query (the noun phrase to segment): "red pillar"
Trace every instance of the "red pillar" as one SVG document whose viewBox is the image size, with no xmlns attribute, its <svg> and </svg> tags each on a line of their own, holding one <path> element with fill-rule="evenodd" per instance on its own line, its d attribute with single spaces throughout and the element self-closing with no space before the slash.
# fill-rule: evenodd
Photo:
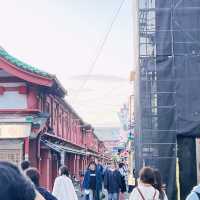
<svg viewBox="0 0 200 200">
<path fill-rule="evenodd" d="M 52 158 L 52 185 L 54 183 L 55 179 L 58 175 L 58 168 L 59 168 L 58 164 L 59 160 L 58 162 L 58 156 L 59 155 L 55 154 L 54 155 Z"/>
<path fill-rule="evenodd" d="M 74 155 L 74 168 L 73 173 L 76 177 L 76 170 L 77 166 L 76 159 L 76 155 Z"/>
<path fill-rule="evenodd" d="M 83 161 L 83 170 L 82 168 L 83 172 L 84 173 L 86 169 L 86 156 L 84 156 Z"/>
<path fill-rule="evenodd" d="M 67 152 L 65 155 L 65 167 L 66 165 L 69 170 L 70 170 L 69 161 L 69 154 Z"/>
<path fill-rule="evenodd" d="M 86 170 L 88 165 L 87 162 L 87 156 L 85 156 L 84 161 L 84 173 Z"/>
<path fill-rule="evenodd" d="M 80 156 L 78 155 L 76 155 L 76 164 L 77 162 L 76 167 L 76 176 L 79 180 L 80 170 Z"/>
<path fill-rule="evenodd" d="M 51 156 L 51 152 L 50 154 L 49 150 L 43 149 L 41 152 L 41 172 L 40 170 L 41 176 L 41 185 L 49 190 L 51 190 L 52 186 L 52 173 Z"/>
<path fill-rule="evenodd" d="M 79 176 L 81 171 L 82 174 L 83 170 L 83 163 L 84 159 L 82 155 L 79 159 Z"/>
<path fill-rule="evenodd" d="M 39 162 L 37 151 L 38 153 L 38 148 L 37 141 L 36 139 L 32 139 L 31 141 L 30 139 L 29 148 L 29 161 L 31 162 L 31 166 L 38 168 L 38 160 Z"/>
<path fill-rule="evenodd" d="M 74 174 L 75 163 L 74 154 L 71 154 L 70 157 L 70 161 L 69 165 L 70 167 L 70 171 L 71 175 L 75 175 Z"/>
</svg>

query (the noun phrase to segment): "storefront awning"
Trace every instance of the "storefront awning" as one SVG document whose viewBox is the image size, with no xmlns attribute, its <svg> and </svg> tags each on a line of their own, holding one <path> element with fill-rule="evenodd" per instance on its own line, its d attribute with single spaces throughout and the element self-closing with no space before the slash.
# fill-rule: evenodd
<svg viewBox="0 0 200 200">
<path fill-rule="evenodd" d="M 60 145 L 55 144 L 47 140 L 41 140 L 42 143 L 51 149 L 52 149 L 60 153 L 60 152 L 64 152 L 62 151 L 69 153 L 81 155 L 86 155 L 86 152 L 83 150 L 74 149 L 66 146 Z"/>
</svg>

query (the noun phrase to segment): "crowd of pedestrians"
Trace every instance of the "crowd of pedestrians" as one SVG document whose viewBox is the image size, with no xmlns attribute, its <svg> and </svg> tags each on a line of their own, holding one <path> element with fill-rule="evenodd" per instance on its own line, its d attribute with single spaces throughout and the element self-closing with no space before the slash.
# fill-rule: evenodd
<svg viewBox="0 0 200 200">
<path fill-rule="evenodd" d="M 125 164 L 121 162 L 122 163 L 113 162 L 105 164 L 102 165 L 100 161 L 99 160 L 95 160 L 95 162 L 90 162 L 87 170 L 84 177 L 83 183 L 83 187 L 84 195 L 86 200 L 97 200 L 101 199 L 116 200 L 125 200 L 125 194 L 127 191 L 127 170 Z"/>
<path fill-rule="evenodd" d="M 113 162 L 108 165 L 100 167 L 100 163 L 91 162 L 88 167 L 88 169 L 84 176 L 83 187 L 85 194 L 85 200 L 97 200 L 102 199 L 102 194 L 103 192 L 102 187 L 107 191 L 107 195 L 103 195 L 104 197 L 107 196 L 107 200 L 124 200 L 128 198 L 131 200 L 168 200 L 167 196 L 164 189 L 161 176 L 158 170 L 149 167 L 145 167 L 140 171 L 139 175 L 139 179 L 135 182 L 138 184 L 134 186 L 130 192 L 130 197 L 128 197 L 127 192 L 127 183 L 126 179 L 127 173 L 126 167 L 123 163 L 119 163 Z"/>
<path fill-rule="evenodd" d="M 40 174 L 38 170 L 32 167 L 28 161 L 21 162 L 21 169 L 10 163 L 0 161 L 0 199 L 7 200 L 78 200 L 78 198 L 67 168 L 66 166 L 61 166 L 59 170 L 59 176 L 55 180 L 52 193 L 51 193 L 46 189 L 40 186 Z M 124 200 L 128 198 L 127 193 L 127 171 L 126 166 L 122 163 L 113 162 L 107 165 L 102 165 L 98 159 L 89 163 L 88 167 L 84 175 L 82 187 L 84 193 L 83 200 Z M 129 200 L 167 200 L 167 196 L 163 187 L 161 176 L 158 170 L 155 170 L 149 167 L 144 167 L 139 174 L 139 178 L 136 185 L 129 196 Z"/>
</svg>

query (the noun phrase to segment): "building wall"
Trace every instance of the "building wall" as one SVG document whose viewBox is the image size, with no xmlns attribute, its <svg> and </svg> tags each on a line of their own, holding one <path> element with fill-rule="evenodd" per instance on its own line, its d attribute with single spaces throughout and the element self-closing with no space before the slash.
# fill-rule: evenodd
<svg viewBox="0 0 200 200">
<path fill-rule="evenodd" d="M 46 149 L 42 149 L 41 152 L 41 167 L 40 171 L 41 175 L 41 185 L 49 190 L 52 190 L 53 186 L 53 174 L 54 176 L 55 178 L 55 175 L 53 171 L 53 168 L 55 171 L 55 164 L 53 164 L 52 153 L 51 154 L 50 150 Z"/>
<path fill-rule="evenodd" d="M 39 99 L 38 101 L 41 112 L 46 112 L 50 114 L 50 121 L 49 126 L 54 130 L 51 132 L 57 136 L 66 140 L 81 147 L 84 147 L 83 140 L 83 133 L 81 129 L 80 119 L 65 105 L 57 98 L 51 95 L 42 94 Z"/>
<path fill-rule="evenodd" d="M 30 84 L 26 84 L 21 80 L 17 80 L 15 83 L 16 77 L 6 77 L 9 75 L 1 70 L 0 71 L 0 76 L 4 78 L 5 82 L 0 78 L 0 112 L 4 109 L 8 110 L 20 110 L 19 117 L 23 115 L 34 116 L 38 113 L 49 113 L 49 119 L 44 129 L 44 135 L 46 131 L 50 134 L 59 142 L 64 143 L 64 142 L 75 148 L 81 149 L 86 151 L 88 149 L 92 150 L 97 157 L 100 152 L 104 152 L 104 146 L 100 145 L 99 139 L 95 136 L 92 128 L 87 131 L 82 128 L 84 124 L 78 115 L 73 110 L 63 99 L 46 88 L 29 83 Z M 41 126 L 38 132 L 34 129 L 31 135 L 34 138 L 24 138 L 24 145 L 26 142 L 26 150 L 28 153 L 22 150 L 21 151 L 20 157 L 17 162 L 18 164 L 25 158 L 25 152 L 27 154 L 32 166 L 39 168 L 41 175 L 41 185 L 45 187 L 51 191 L 55 179 L 58 174 L 58 168 L 60 164 L 60 155 L 52 150 L 51 150 L 39 143 L 36 136 L 41 133 L 42 128 Z M 91 158 L 87 156 L 81 156 L 75 153 L 73 154 L 65 154 L 65 164 L 69 167 L 70 173 L 80 179 L 80 173 L 84 171 Z M 24 114 L 20 114 L 23 110 Z M 12 112 L 8 114 L 12 116 Z M 13 114 L 17 113 L 14 111 Z"/>
<path fill-rule="evenodd" d="M 98 152 L 98 140 L 90 130 L 88 137 L 83 132 L 81 128 L 81 119 L 72 111 L 71 107 L 67 105 L 61 97 L 59 97 L 46 89 L 37 86 L 32 84 L 26 85 L 23 80 L 15 82 L 16 77 L 13 77 L 2 70 L 0 70 L 0 77 L 4 77 L 5 82 L 0 81 L 0 109 L 5 109 L 10 110 L 12 109 L 37 110 L 41 112 L 45 112 L 50 114 L 49 126 L 52 130 L 52 134 L 69 142 L 84 148 L 88 145 L 88 148 L 92 149 Z M 15 99 L 15 101 L 12 100 Z"/>
<path fill-rule="evenodd" d="M 37 151 L 37 140 L 35 139 L 30 141 L 29 152 L 29 159 L 31 163 L 32 166 L 38 167 Z"/>
</svg>

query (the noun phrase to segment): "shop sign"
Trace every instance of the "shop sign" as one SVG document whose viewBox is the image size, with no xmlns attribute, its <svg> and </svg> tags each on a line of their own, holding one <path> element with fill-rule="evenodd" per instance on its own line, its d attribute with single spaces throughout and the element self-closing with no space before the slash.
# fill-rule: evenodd
<svg viewBox="0 0 200 200">
<path fill-rule="evenodd" d="M 8 138 L 6 139 L 15 138 L 22 138 L 29 137 L 31 129 L 31 124 L 29 123 L 0 123 L 0 139 L 4 139 Z"/>
</svg>

